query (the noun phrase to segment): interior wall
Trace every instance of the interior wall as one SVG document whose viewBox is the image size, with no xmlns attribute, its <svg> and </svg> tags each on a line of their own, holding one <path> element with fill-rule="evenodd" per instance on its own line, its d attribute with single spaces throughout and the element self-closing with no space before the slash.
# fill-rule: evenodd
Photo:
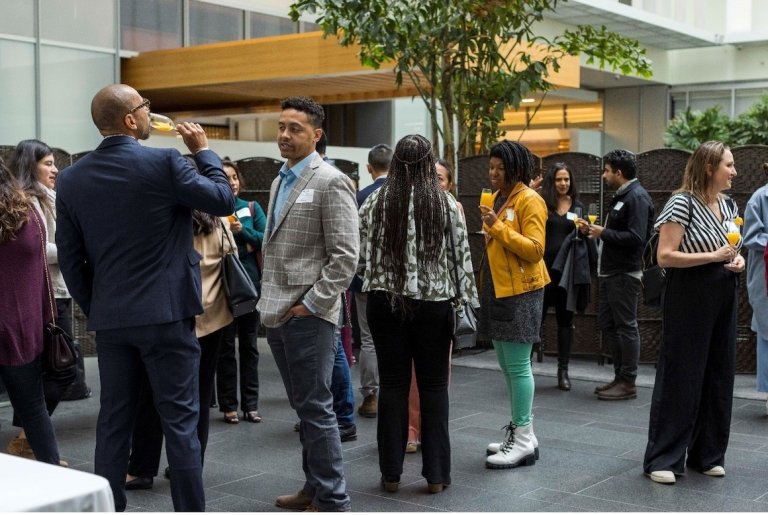
<svg viewBox="0 0 768 515">
<path fill-rule="evenodd" d="M 663 147 L 663 133 L 667 124 L 668 114 L 668 86 L 654 86 L 618 88 L 605 90 L 604 105 L 604 130 L 603 153 L 616 148 L 624 148 L 633 152 L 641 152 L 657 148 Z"/>
</svg>

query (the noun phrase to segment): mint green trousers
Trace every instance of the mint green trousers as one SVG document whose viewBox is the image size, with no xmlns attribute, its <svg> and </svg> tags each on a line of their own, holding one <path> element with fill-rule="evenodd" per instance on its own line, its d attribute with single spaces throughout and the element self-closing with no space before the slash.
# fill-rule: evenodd
<svg viewBox="0 0 768 515">
<path fill-rule="evenodd" d="M 511 408 L 511 421 L 518 426 L 526 426 L 532 422 L 532 408 L 534 392 L 534 380 L 531 368 L 530 356 L 533 344 L 526 344 L 492 340 L 493 344 L 501 370 L 506 382 Z"/>
</svg>

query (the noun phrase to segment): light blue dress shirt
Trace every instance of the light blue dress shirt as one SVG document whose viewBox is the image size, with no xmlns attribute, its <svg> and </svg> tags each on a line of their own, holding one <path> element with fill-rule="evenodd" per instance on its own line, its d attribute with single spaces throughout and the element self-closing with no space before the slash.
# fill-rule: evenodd
<svg viewBox="0 0 768 515">
<path fill-rule="evenodd" d="M 281 180 L 275 200 L 271 222 L 270 220 L 271 229 L 274 229 L 275 224 L 281 213 L 285 203 L 289 196 L 296 181 L 306 167 L 310 164 L 318 153 L 314 151 L 292 167 L 288 169 L 287 162 L 283 163 L 279 173 Z"/>
</svg>

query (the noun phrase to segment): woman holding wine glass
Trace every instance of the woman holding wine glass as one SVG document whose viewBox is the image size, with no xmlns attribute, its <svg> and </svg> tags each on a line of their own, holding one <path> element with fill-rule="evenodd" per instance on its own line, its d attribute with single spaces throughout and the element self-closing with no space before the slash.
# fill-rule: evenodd
<svg viewBox="0 0 768 515">
<path fill-rule="evenodd" d="M 580 255 L 580 259 L 572 261 L 588 281 L 596 259 L 596 250 L 594 241 L 584 237 L 574 241 L 574 233 L 578 234 L 574 226 L 578 228 L 584 208 L 578 197 L 578 193 L 572 170 L 565 162 L 553 163 L 544 175 L 540 193 L 547 206 L 546 239 L 544 254 L 544 261 L 552 281 L 545 287 L 542 316 L 542 324 L 549 306 L 555 306 L 557 333 L 558 369 L 557 375 L 558 389 L 568 392 L 571 388 L 568 372 L 569 360 L 573 338 L 573 318 L 575 305 L 568 306 L 569 287 L 573 295 L 575 288 L 571 283 L 566 289 L 560 285 L 562 269 L 552 267 L 561 251 L 566 254 L 573 248 L 572 258 Z M 578 307 L 582 312 L 586 307 L 589 297 L 589 291 L 587 286 L 586 297 Z M 582 247 L 580 252 L 575 251 L 578 245 L 586 245 L 586 250 Z"/>
<path fill-rule="evenodd" d="M 723 142 L 709 141 L 699 146 L 688 160 L 681 187 L 670 198 L 655 223 L 655 229 L 659 231 L 658 264 L 666 270 L 666 288 L 662 298 L 662 338 L 651 405 L 648 442 L 644 460 L 644 472 L 655 482 L 674 485 L 677 475 L 684 474 L 686 466 L 713 478 L 725 476 L 724 459 L 729 437 L 734 381 L 738 274 L 744 270 L 746 260 L 738 253 L 741 242 L 735 246 L 727 241 L 727 227 L 739 216 L 735 203 L 721 192 L 731 188 L 731 181 L 737 175 L 731 150 Z"/>
<path fill-rule="evenodd" d="M 519 143 L 505 140 L 494 145 L 490 150 L 489 179 L 494 190 L 492 207 L 480 204 L 483 227 L 486 237 L 486 252 L 481 271 L 481 291 L 480 333 L 491 339 L 507 386 L 511 410 L 511 421 L 505 428 L 507 432 L 505 440 L 500 443 L 491 443 L 487 448 L 486 467 L 495 469 L 534 465 L 538 444 L 532 428 L 534 384 L 530 360 L 531 347 L 540 341 L 540 329 L 545 285 L 551 281 L 543 260 L 545 246 L 546 204 L 539 194 L 527 186 L 536 167 L 534 159 L 529 150 Z"/>
</svg>

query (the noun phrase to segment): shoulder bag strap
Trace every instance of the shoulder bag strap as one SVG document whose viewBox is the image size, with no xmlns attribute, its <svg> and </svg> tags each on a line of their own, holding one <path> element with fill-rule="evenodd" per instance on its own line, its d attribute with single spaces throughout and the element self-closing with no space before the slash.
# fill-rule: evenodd
<svg viewBox="0 0 768 515">
<path fill-rule="evenodd" d="M 457 300 L 460 299 L 459 285 L 458 266 L 457 258 L 455 249 L 455 245 L 453 235 L 453 225 L 449 210 L 447 201 L 445 202 L 448 227 L 451 252 L 453 259 L 453 277 L 455 289 L 455 297 Z"/>
<path fill-rule="evenodd" d="M 30 213 L 38 227 L 41 244 L 44 269 L 44 273 L 46 284 L 46 289 L 48 294 L 48 298 L 51 311 L 52 321 L 54 324 L 56 319 L 53 299 L 52 294 L 52 287 L 49 275 L 46 251 L 46 247 L 43 235 L 43 229 L 36 211 L 34 207 Z"/>
</svg>

